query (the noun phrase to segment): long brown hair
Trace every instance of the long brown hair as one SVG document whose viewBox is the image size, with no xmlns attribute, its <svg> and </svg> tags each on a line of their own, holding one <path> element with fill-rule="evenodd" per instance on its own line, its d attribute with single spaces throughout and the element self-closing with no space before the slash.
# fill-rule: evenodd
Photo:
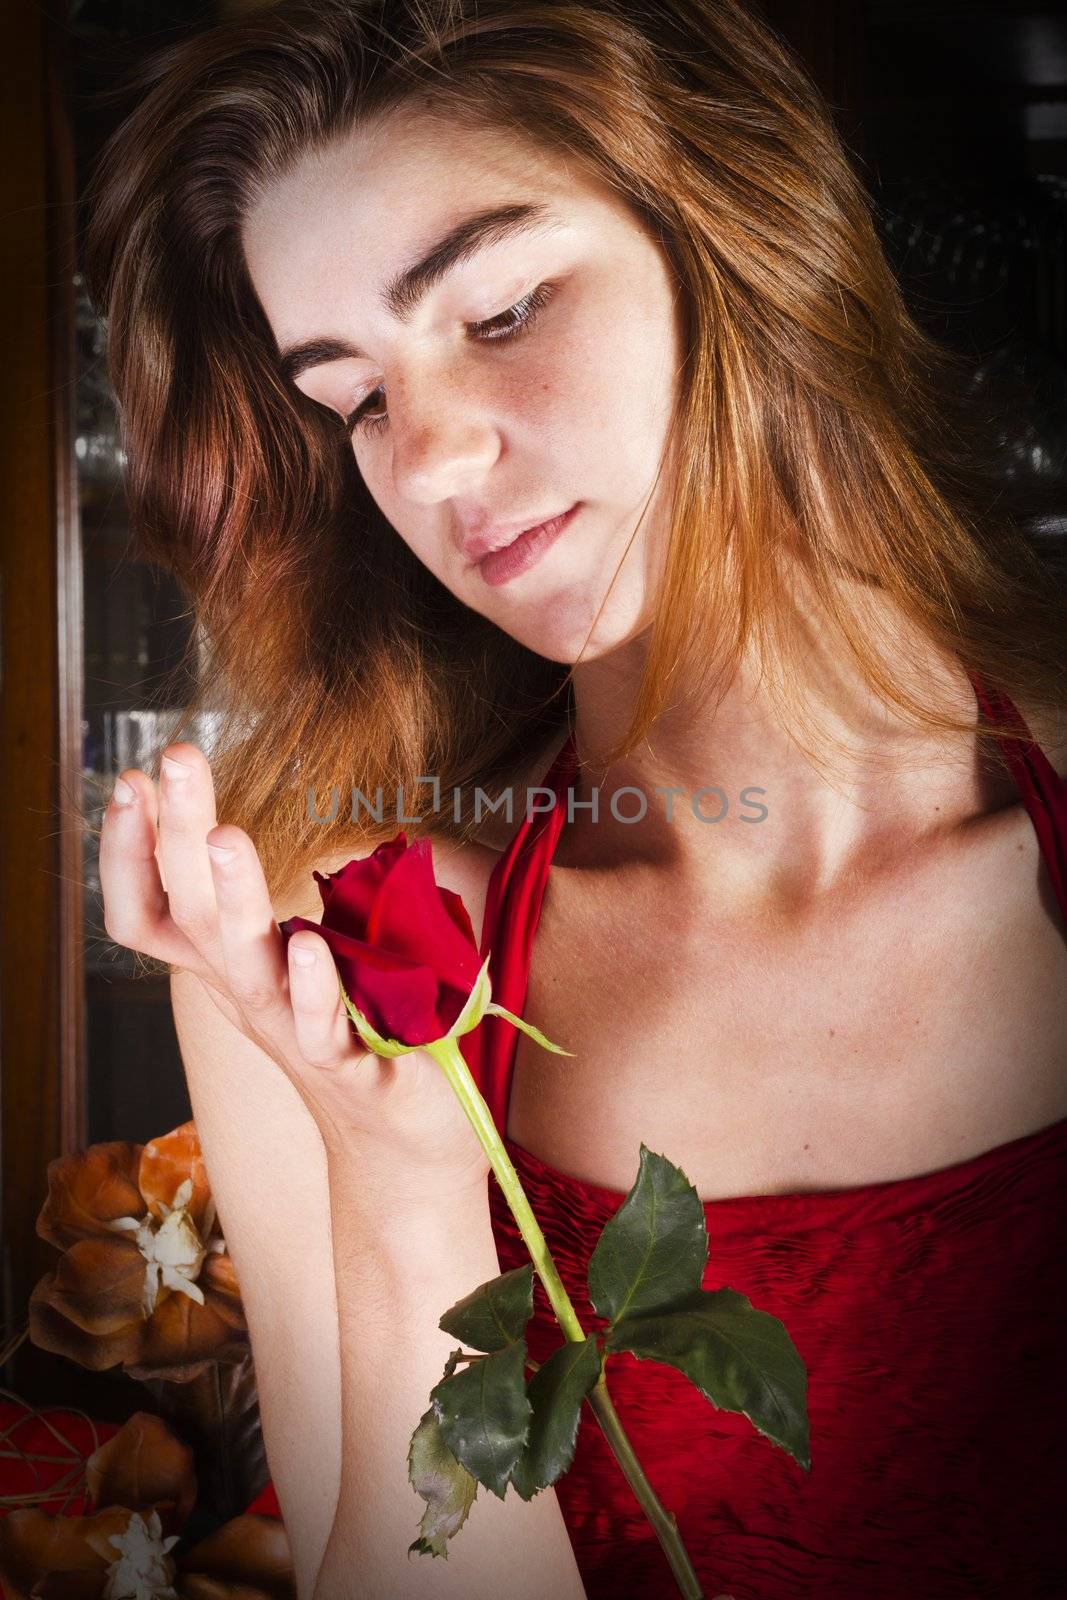
<svg viewBox="0 0 1067 1600">
<path fill-rule="evenodd" d="M 783 718 L 803 736 L 809 727 L 779 556 L 789 549 L 875 694 L 921 729 L 972 730 L 915 688 L 881 650 L 865 596 L 887 597 L 942 651 L 1031 709 L 1060 711 L 1065 697 L 1062 574 L 1003 508 L 966 455 L 953 408 L 961 374 L 908 315 L 878 239 L 870 203 L 814 86 L 779 38 L 735 0 L 315 0 L 280 5 L 219 26 L 156 54 L 131 85 L 138 101 L 105 147 L 90 184 L 85 261 L 90 294 L 109 321 L 109 373 L 121 407 L 130 511 L 141 553 L 175 574 L 190 593 L 197 621 L 199 687 L 188 717 L 209 708 L 222 732 L 211 756 L 221 817 L 249 831 L 276 891 L 324 855 L 325 830 L 309 817 L 308 794 L 403 792 L 407 815 L 429 811 L 433 797 L 416 780 L 437 774 L 444 796 L 478 785 L 494 797 L 562 734 L 572 713 L 571 669 L 542 659 L 455 599 L 391 530 L 366 490 L 338 421 L 281 378 L 274 339 L 244 269 L 238 230 L 258 192 L 312 147 L 345 134 L 362 118 L 408 101 L 533 137 L 609 183 L 660 242 L 682 292 L 688 342 L 672 441 L 675 475 L 667 565 L 631 728 L 607 760 L 635 746 L 681 682 L 723 686 L 755 641 Z M 330 853 L 396 832 L 396 812 L 346 825 L 345 803 L 328 837 Z M 470 828 L 445 808 L 432 824 L 459 836 Z M 978 717 L 980 739 L 1010 729 Z"/>
</svg>

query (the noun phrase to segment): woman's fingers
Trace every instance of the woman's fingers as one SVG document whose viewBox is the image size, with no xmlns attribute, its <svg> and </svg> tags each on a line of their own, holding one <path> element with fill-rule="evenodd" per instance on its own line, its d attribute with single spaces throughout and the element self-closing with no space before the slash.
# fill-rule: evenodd
<svg viewBox="0 0 1067 1600">
<path fill-rule="evenodd" d="M 330 950 L 321 936 L 302 929 L 285 945 L 274 914 L 261 864 L 250 837 L 234 825 L 219 825 L 209 832 L 206 843 L 213 874 L 222 952 L 229 991 L 250 1027 L 269 1045 L 277 1060 L 334 1069 L 355 1058 L 350 1026 L 341 1000 L 337 973 Z"/>
<path fill-rule="evenodd" d="M 119 777 L 104 816 L 100 839 L 99 865 L 105 928 L 110 938 L 118 944 L 166 962 L 184 967 L 204 976 L 205 964 L 196 948 L 172 920 L 157 861 L 157 810 L 155 785 L 147 775 L 135 769 L 126 769 Z"/>
<path fill-rule="evenodd" d="M 358 1048 L 349 1017 L 341 998 L 338 974 L 329 946 L 322 937 L 305 928 L 292 934 L 287 947 L 290 995 L 297 1047 L 303 1060 L 313 1067 L 334 1071 L 343 1065 L 360 1059 L 365 1052 Z"/>
<path fill-rule="evenodd" d="M 201 751 L 192 744 L 182 742 L 169 745 L 162 756 L 159 792 L 159 822 L 158 841 L 159 863 L 166 886 L 171 919 L 206 961 L 220 975 L 224 972 L 214 881 L 205 841 L 207 833 L 216 826 L 215 799 L 209 764 Z"/>
<path fill-rule="evenodd" d="M 354 1127 L 366 1133 L 374 1094 L 385 1076 L 392 1078 L 396 1063 L 386 1061 L 363 1048 L 352 1027 L 342 1001 L 337 970 L 329 946 L 321 936 L 303 928 L 288 940 L 289 988 L 299 1064 L 300 1089 L 328 1150 L 346 1148 Z"/>
<path fill-rule="evenodd" d="M 304 929 L 286 944 L 276 922 L 262 866 L 250 837 L 237 827 L 217 824 L 210 766 L 197 746 L 177 742 L 164 751 L 159 789 L 143 773 L 128 770 L 117 785 L 101 839 L 101 870 L 107 932 L 117 942 L 192 971 L 210 986 L 227 1015 L 266 1048 L 279 1064 L 299 1072 L 302 1066 L 330 1070 L 333 1089 L 338 1088 L 338 1070 L 361 1059 L 340 994 L 336 968 L 327 944 L 319 936 Z M 314 957 L 306 966 L 299 963 L 304 952 Z"/>
<path fill-rule="evenodd" d="M 350 1112 L 351 1079 L 359 1056 L 341 999 L 337 972 L 329 947 L 321 936 L 305 929 L 294 934 L 286 946 L 274 916 L 261 866 L 251 840 L 237 827 L 225 825 L 212 829 L 206 842 L 214 876 L 221 944 L 229 992 L 241 1012 L 243 1030 L 257 1041 L 293 1081 L 325 1138 L 337 1136 Z"/>
<path fill-rule="evenodd" d="M 282 940 L 257 852 L 250 837 L 232 824 L 211 827 L 203 844 L 212 879 L 212 894 L 216 912 L 218 940 L 227 990 L 249 1025 L 276 1050 L 280 1047 L 286 1054 L 293 1049 L 294 1038 L 288 995 L 287 967 Z"/>
</svg>

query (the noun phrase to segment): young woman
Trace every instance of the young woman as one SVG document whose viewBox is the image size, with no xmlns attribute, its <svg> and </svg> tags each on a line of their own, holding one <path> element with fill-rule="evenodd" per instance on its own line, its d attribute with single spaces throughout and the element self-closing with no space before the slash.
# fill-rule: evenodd
<svg viewBox="0 0 1067 1600">
<path fill-rule="evenodd" d="M 659 4 L 287 3 L 179 45 L 154 61 L 94 180 L 87 259 L 125 422 L 130 503 L 143 548 L 188 584 L 206 647 L 198 707 L 222 708 L 225 736 L 208 760 L 193 740 L 169 745 L 158 777 L 125 771 L 103 825 L 101 872 L 111 937 L 168 965 L 193 1109 L 249 1317 L 267 1448 L 304 1596 L 670 1596 L 668 1565 L 590 1417 L 570 1474 L 530 1503 L 481 1495 L 446 1562 L 406 1558 L 420 1509 L 406 1480 L 406 1446 L 452 1344 L 436 1317 L 471 1288 L 524 1258 L 479 1146 L 438 1069 L 425 1055 L 361 1062 L 324 941 L 302 930 L 284 947 L 278 921 L 321 911 L 311 870 L 331 871 L 421 816 L 441 882 L 465 898 L 499 999 L 574 1053 L 551 1057 L 496 1020 L 463 1041 L 582 1316 L 584 1265 L 601 1226 L 635 1178 L 641 1140 L 684 1168 L 706 1205 L 711 1251 L 706 1286 L 728 1284 L 783 1319 L 808 1367 L 813 1468 L 806 1474 L 739 1416 L 716 1411 L 674 1370 L 622 1359 L 610 1370 L 621 1417 L 706 1586 L 748 1600 L 1051 1594 L 1063 1580 L 1053 1483 L 1067 1416 L 1056 1369 L 1065 1329 L 1067 751 L 1062 577 L 966 465 L 937 353 L 904 312 L 864 200 L 815 92 L 776 38 L 730 0 Z M 349 786 L 372 798 L 379 784 L 400 806 L 347 820 Z M 477 786 L 516 805 L 511 817 L 462 814 Z M 553 1337 L 539 1289 L 531 1353 Z M 333 784 L 345 795 L 333 826 L 315 821 Z M 537 783 L 560 802 L 550 813 L 524 804 Z"/>
</svg>

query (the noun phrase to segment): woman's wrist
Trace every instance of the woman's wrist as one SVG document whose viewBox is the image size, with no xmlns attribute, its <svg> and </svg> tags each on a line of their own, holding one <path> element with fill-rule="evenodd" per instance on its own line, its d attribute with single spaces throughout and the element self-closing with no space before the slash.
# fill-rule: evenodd
<svg viewBox="0 0 1067 1600">
<path fill-rule="evenodd" d="M 454 1206 L 466 1209 L 488 1206 L 488 1172 L 483 1162 L 473 1160 L 468 1166 L 422 1163 L 415 1167 L 363 1139 L 324 1139 L 327 1171 L 331 1186 L 351 1196 L 356 1203 L 363 1194 L 368 1206 L 402 1209 L 416 1213 Z"/>
<path fill-rule="evenodd" d="M 465 1293 L 499 1272 L 485 1174 L 472 1182 L 441 1181 L 377 1163 L 360 1152 L 332 1150 L 327 1153 L 327 1172 L 335 1245 L 356 1241 L 364 1261 L 390 1277 L 416 1287 L 426 1270 L 435 1277 L 443 1255 L 450 1260 L 463 1259 L 462 1273 L 483 1271 L 483 1277 L 463 1278 Z"/>
</svg>

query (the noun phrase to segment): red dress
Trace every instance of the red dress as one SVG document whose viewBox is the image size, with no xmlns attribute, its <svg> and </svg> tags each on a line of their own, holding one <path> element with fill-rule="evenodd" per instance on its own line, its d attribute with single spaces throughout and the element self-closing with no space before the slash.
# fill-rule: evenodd
<svg viewBox="0 0 1067 1600">
<path fill-rule="evenodd" d="M 807 1366 L 812 1466 L 807 1473 L 741 1415 L 717 1410 L 677 1370 L 623 1353 L 606 1368 L 613 1401 L 652 1485 L 678 1526 L 708 1599 L 723 1592 L 742 1600 L 1060 1600 L 1067 1596 L 1063 1499 L 1067 1422 L 1067 1129 L 1067 1120 L 925 1175 L 823 1192 L 749 1196 L 705 1202 L 710 1249 L 704 1288 L 730 1286 L 782 1320 Z M 583 1405 L 574 1465 L 555 1487 L 589 1600 L 674 1600 L 678 1593 L 665 1557 L 587 1406 Z M 549 866 L 566 810 L 557 802 L 552 810 L 524 820 L 491 875 L 482 939 L 496 1001 L 522 1016 L 532 947 Z M 584 1272 L 597 1237 L 625 1196 L 565 1175 L 505 1137 L 506 1144 L 586 1332 L 605 1326 L 589 1305 Z M 1004 740 L 1004 754 L 1034 824 L 1055 896 L 1067 920 L 1067 789 L 1012 704 L 973 680 L 981 702 L 1017 721 L 1019 737 Z M 505 1131 L 517 1029 L 489 1017 L 460 1043 L 500 1130 Z M 497 1183 L 490 1182 L 490 1201 L 502 1272 L 524 1264 L 529 1257 Z M 542 1362 L 563 1337 L 536 1278 L 535 1313 L 528 1330 L 529 1353 Z M 574 747 L 568 739 L 543 782 L 561 802 L 573 771 Z"/>
</svg>

